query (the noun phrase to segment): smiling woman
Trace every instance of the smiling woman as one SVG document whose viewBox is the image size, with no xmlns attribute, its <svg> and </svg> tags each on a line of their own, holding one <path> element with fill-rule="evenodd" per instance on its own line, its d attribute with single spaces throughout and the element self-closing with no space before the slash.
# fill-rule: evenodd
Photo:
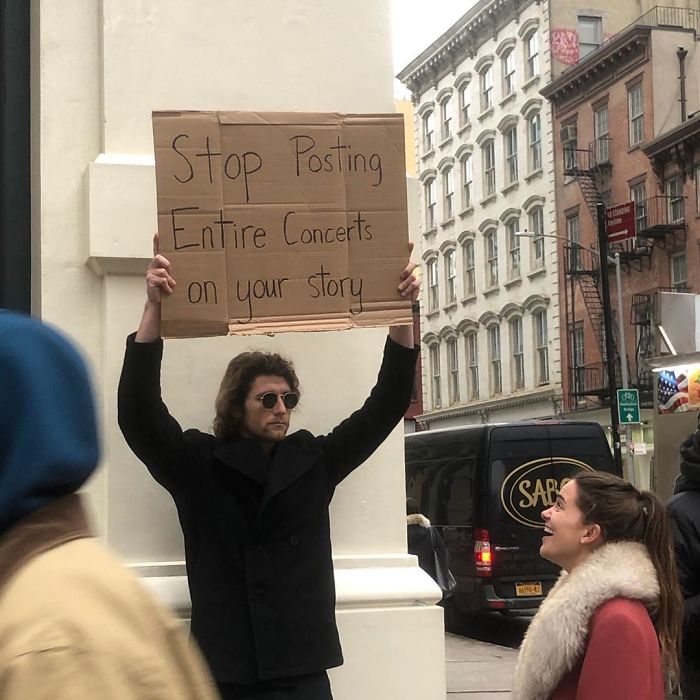
<svg viewBox="0 0 700 700">
<path fill-rule="evenodd" d="M 678 585 L 667 513 L 653 493 L 639 491 L 628 482 L 610 474 L 586 472 L 579 474 L 561 488 L 554 505 L 542 512 L 545 525 L 540 552 L 543 557 L 563 567 L 564 571 L 533 620 L 520 650 L 513 692 L 515 700 L 664 700 L 664 672 L 677 678 L 682 602 Z"/>
</svg>

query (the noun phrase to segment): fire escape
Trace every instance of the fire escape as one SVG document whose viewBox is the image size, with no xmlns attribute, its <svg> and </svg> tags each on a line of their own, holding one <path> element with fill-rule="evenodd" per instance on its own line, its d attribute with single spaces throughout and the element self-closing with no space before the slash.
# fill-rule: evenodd
<svg viewBox="0 0 700 700">
<path fill-rule="evenodd" d="M 576 404 L 588 398 L 599 402 L 610 401 L 605 356 L 605 335 L 600 273 L 601 255 L 571 240 L 565 247 L 565 272 L 569 286 L 569 299 L 566 310 L 568 338 L 573 346 L 573 333 L 580 319 L 576 318 L 575 292 L 578 287 L 601 354 L 601 361 L 593 363 L 581 362 L 574 348 L 569 377 L 570 396 Z M 608 245 L 608 250 L 603 252 L 605 262 L 616 253 L 620 254 L 621 269 L 628 274 L 633 270 L 640 272 L 651 267 L 651 257 L 654 246 L 669 248 L 685 246 L 685 224 L 682 198 L 659 195 L 636 203 L 636 238 Z M 588 149 L 577 149 L 571 139 L 564 149 L 564 175 L 577 180 L 590 214 L 594 229 L 597 230 L 596 203 L 604 200 L 602 194 L 609 184 L 613 165 L 607 159 L 607 142 L 603 148 L 600 142 L 590 144 Z M 665 291 L 653 289 L 633 296 L 630 322 L 636 327 L 635 367 L 639 369 L 641 360 L 653 354 L 651 327 L 651 306 L 655 291 Z M 650 375 L 637 369 L 636 376 L 631 377 L 630 385 L 639 388 L 642 407 L 653 406 L 652 379 Z M 616 385 L 621 386 L 620 342 L 618 324 L 613 322 L 613 339 Z M 666 291 L 685 291 L 683 288 Z"/>
</svg>

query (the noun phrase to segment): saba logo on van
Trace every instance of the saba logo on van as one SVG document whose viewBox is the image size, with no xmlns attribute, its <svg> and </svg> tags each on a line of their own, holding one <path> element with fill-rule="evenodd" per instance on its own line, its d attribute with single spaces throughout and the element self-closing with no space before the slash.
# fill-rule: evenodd
<svg viewBox="0 0 700 700">
<path fill-rule="evenodd" d="M 581 470 L 594 471 L 594 468 L 582 461 L 567 457 L 554 457 L 552 458 L 540 458 L 527 462 L 512 470 L 505 478 L 501 488 L 501 502 L 506 512 L 518 523 L 534 528 L 543 528 L 543 522 L 540 516 L 541 512 L 555 503 L 557 492 Z"/>
</svg>

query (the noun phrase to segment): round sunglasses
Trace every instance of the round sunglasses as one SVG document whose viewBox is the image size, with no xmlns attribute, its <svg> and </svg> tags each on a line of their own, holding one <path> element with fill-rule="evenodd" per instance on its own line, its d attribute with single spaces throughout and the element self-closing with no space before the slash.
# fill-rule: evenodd
<svg viewBox="0 0 700 700">
<path fill-rule="evenodd" d="M 286 409 L 291 410 L 297 406 L 299 399 L 298 395 L 293 392 L 288 392 L 280 394 L 272 392 L 267 392 L 256 396 L 256 399 L 260 400 L 264 408 L 269 410 L 275 407 L 279 398 L 281 398 Z"/>
</svg>

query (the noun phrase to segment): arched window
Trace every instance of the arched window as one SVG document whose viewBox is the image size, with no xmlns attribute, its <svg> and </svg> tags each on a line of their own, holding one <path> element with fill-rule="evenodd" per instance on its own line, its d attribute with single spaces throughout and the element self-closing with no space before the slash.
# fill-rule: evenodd
<svg viewBox="0 0 700 700">
<path fill-rule="evenodd" d="M 496 173 L 495 154 L 494 139 L 489 139 L 482 144 L 481 148 L 483 176 L 483 184 L 484 198 L 494 195 L 496 192 Z"/>
<path fill-rule="evenodd" d="M 528 139 L 529 169 L 531 173 L 541 169 L 542 165 L 541 138 L 541 120 L 540 113 L 536 112 L 530 116 L 527 120 Z"/>
<path fill-rule="evenodd" d="M 467 375 L 467 398 L 470 400 L 478 400 L 479 396 L 479 373 L 478 336 L 476 331 L 469 331 L 465 336 Z"/>
<path fill-rule="evenodd" d="M 525 37 L 524 41 L 525 49 L 525 56 L 526 62 L 525 69 L 526 79 L 530 79 L 539 75 L 539 38 L 537 29 L 535 29 Z"/>
<path fill-rule="evenodd" d="M 480 81 L 481 111 L 484 112 L 493 107 L 493 67 L 491 63 L 480 70 L 479 77 Z"/>
<path fill-rule="evenodd" d="M 502 68 L 503 98 L 504 98 L 514 93 L 516 88 L 516 75 L 515 54 L 513 49 L 511 48 L 502 56 L 501 60 Z"/>
</svg>

